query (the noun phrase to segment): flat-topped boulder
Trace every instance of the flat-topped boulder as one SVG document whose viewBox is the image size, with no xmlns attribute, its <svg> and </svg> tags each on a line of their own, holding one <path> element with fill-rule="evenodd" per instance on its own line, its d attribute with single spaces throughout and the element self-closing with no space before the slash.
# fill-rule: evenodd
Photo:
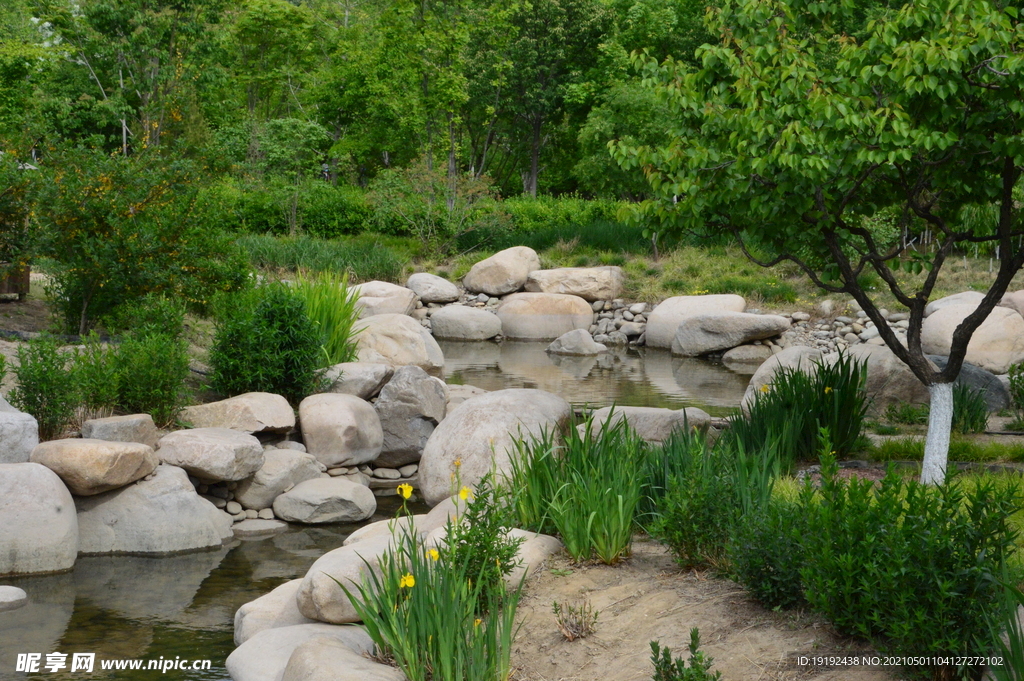
<svg viewBox="0 0 1024 681">
<path fill-rule="evenodd" d="M 396 314 L 379 314 L 360 321 L 361 330 L 355 336 L 357 344 L 357 355 L 360 362 L 380 363 L 392 366 L 415 365 L 423 369 L 429 374 L 443 378 L 444 357 L 439 345 L 428 330 L 412 317 Z"/>
<path fill-rule="evenodd" d="M 624 420 L 640 438 L 648 442 L 659 444 L 669 439 L 673 432 L 686 429 L 703 428 L 710 425 L 711 417 L 701 409 L 693 407 L 675 410 L 666 408 L 617 406 L 603 408 L 593 411 L 590 422 L 591 432 L 596 435 L 602 428 L 614 426 Z M 578 427 L 584 429 L 584 423 Z"/>
<path fill-rule="evenodd" d="M 288 527 L 287 523 L 279 520 L 262 518 L 250 519 L 248 518 L 232 525 L 232 532 L 235 537 L 239 539 L 260 539 L 287 531 Z"/>
<path fill-rule="evenodd" d="M 419 367 L 407 366 L 396 369 L 393 377 L 382 390 L 374 407 L 379 417 L 383 432 L 383 442 L 380 454 L 375 460 L 375 467 L 397 468 L 419 460 L 426 442 L 435 428 L 445 417 L 448 397 L 447 386 L 440 380 L 427 374 Z"/>
<path fill-rule="evenodd" d="M 588 330 L 593 321 L 593 309 L 583 298 L 571 295 L 546 293 L 516 293 L 506 297 L 498 308 L 496 313 L 501 322 L 503 336 L 509 339 L 551 341 L 566 333 L 577 329 Z"/>
<path fill-rule="evenodd" d="M 151 447 L 141 443 L 72 438 L 40 443 L 33 451 L 30 461 L 41 464 L 54 471 L 73 494 L 81 496 L 93 495 L 119 488 L 149 475 L 157 467 L 159 460 Z"/>
<path fill-rule="evenodd" d="M 39 442 L 37 420 L 31 415 L 21 411 L 9 404 L 4 398 L 0 396 L 0 463 L 23 463 L 28 461 L 32 451 Z"/>
<path fill-rule="evenodd" d="M 1004 307 L 995 307 L 974 333 L 968 345 L 965 361 L 995 374 L 1007 373 L 1011 365 L 1024 360 L 1024 318 L 1014 310 Z M 976 304 L 952 304 L 936 310 L 923 321 L 921 336 L 921 347 L 926 354 L 949 356 L 953 332 L 963 320 L 976 309 Z"/>
<path fill-rule="evenodd" d="M 545 350 L 549 353 L 561 355 L 584 356 L 590 356 L 607 352 L 607 347 L 601 343 L 596 343 L 588 331 L 583 329 L 576 329 L 560 336 L 551 343 Z"/>
<path fill-rule="evenodd" d="M 155 449 L 160 437 L 152 417 L 148 414 L 132 414 L 128 415 L 106 417 L 86 420 L 82 426 L 81 433 L 83 438 L 122 442 L 133 442 L 145 444 Z"/>
<path fill-rule="evenodd" d="M 348 480 L 342 477 L 312 479 L 300 483 L 275 499 L 273 506 L 274 514 L 282 520 L 307 524 L 346 523 L 362 521 L 372 516 L 376 509 L 376 497 L 368 487 Z"/>
<path fill-rule="evenodd" d="M 25 462 L 21 463 L 0 463 L 0 575 L 10 575 L 59 572 L 72 568 L 79 550 L 79 530 L 74 501 L 66 486 L 54 472 L 41 464 Z"/>
<path fill-rule="evenodd" d="M 183 421 L 191 423 L 194 428 L 226 428 L 250 433 L 273 432 L 289 432 L 295 425 L 295 415 L 287 400 L 281 395 L 263 392 L 249 392 L 219 401 L 186 407 L 182 412 L 181 417 Z"/>
<path fill-rule="evenodd" d="M 514 438 L 540 436 L 543 431 L 554 432 L 571 417 L 570 404 L 560 397 L 544 391 L 529 389 L 508 389 L 488 393 L 468 399 L 450 412 L 433 432 L 424 449 L 419 468 L 420 489 L 427 503 L 433 505 L 450 496 L 453 477 L 457 475 L 463 485 L 474 486 L 489 472 L 503 473 L 509 471 Z"/>
<path fill-rule="evenodd" d="M 300 624 L 290 626 L 264 630 L 256 634 L 244 642 L 227 657 L 225 664 L 228 673 L 233 681 L 282 681 L 289 660 L 296 648 L 309 640 L 323 636 L 337 640 L 358 655 L 371 654 L 375 648 L 372 640 L 361 626 L 337 626 L 325 624 Z"/>
<path fill-rule="evenodd" d="M 722 357 L 723 364 L 735 372 L 753 374 L 758 366 L 772 356 L 773 352 L 769 345 L 761 345 L 747 344 L 735 347 L 724 353 Z"/>
<path fill-rule="evenodd" d="M 683 319 L 700 314 L 723 312 L 745 312 L 746 302 L 741 296 L 730 294 L 720 295 L 680 296 L 669 298 L 658 305 L 648 316 L 646 330 L 646 346 L 658 348 L 671 348 L 677 330 Z"/>
<path fill-rule="evenodd" d="M 727 311 L 697 314 L 683 318 L 678 325 L 671 347 L 672 354 L 687 356 L 698 356 L 732 348 L 754 340 L 760 340 L 779 335 L 790 328 L 790 319 L 777 315 L 764 315 Z"/>
<path fill-rule="evenodd" d="M 421 272 L 412 274 L 407 281 L 406 286 L 416 294 L 423 303 L 442 303 L 453 302 L 459 298 L 460 291 L 457 285 L 439 276 Z"/>
<path fill-rule="evenodd" d="M 482 309 L 461 305 L 450 305 L 435 311 L 430 318 L 432 335 L 437 338 L 452 340 L 488 340 L 502 333 L 502 322 L 494 313 Z"/>
<path fill-rule="evenodd" d="M 620 297 L 624 288 L 625 278 L 623 270 L 616 266 L 604 266 L 585 268 L 563 268 L 547 270 L 537 270 L 530 273 L 525 285 L 525 291 L 574 295 L 591 302 L 602 300 L 612 300 Z"/>
<path fill-rule="evenodd" d="M 957 305 L 970 305 L 973 312 L 984 298 L 984 294 L 976 291 L 966 291 L 960 293 L 954 294 L 929 302 L 925 308 L 924 315 L 926 318 L 930 316 L 934 313 L 946 307 Z"/>
<path fill-rule="evenodd" d="M 379 417 L 371 404 L 353 395 L 334 393 L 310 395 L 300 403 L 299 410 L 300 423 L 307 452 L 329 467 L 356 465 L 373 461 L 380 453 L 383 442 L 383 432 Z"/>
<path fill-rule="evenodd" d="M 383 314 L 393 314 L 410 315 L 415 308 L 417 297 L 415 292 L 407 288 L 383 281 L 371 281 L 353 286 L 348 289 L 359 297 L 355 303 L 360 309 L 362 318 Z"/>
<path fill-rule="evenodd" d="M 383 386 L 391 377 L 394 371 L 394 367 L 387 364 L 364 362 L 347 362 L 331 366 L 325 373 L 325 379 L 329 385 L 328 392 L 349 394 L 367 400 L 377 396 Z"/>
<path fill-rule="evenodd" d="M 523 246 L 517 246 L 499 252 L 475 264 L 463 279 L 464 288 L 473 293 L 485 293 L 490 296 L 501 296 L 521 290 L 526 283 L 530 273 L 540 269 L 539 257 L 533 249 Z"/>
<path fill-rule="evenodd" d="M 180 467 L 201 479 L 211 481 L 234 481 L 241 480 L 255 473 L 264 464 L 264 452 L 259 440 L 250 434 L 227 428 L 198 428 L 176 431 L 168 434 L 159 441 L 157 455 L 163 463 Z"/>
<path fill-rule="evenodd" d="M 313 455 L 292 450 L 280 449 L 269 449 L 264 451 L 264 463 L 254 475 L 239 482 L 235 492 L 235 500 L 246 508 L 258 510 L 271 508 L 274 499 L 288 489 L 304 481 L 320 477 L 320 466 Z"/>
<path fill-rule="evenodd" d="M 230 517 L 199 496 L 182 468 L 160 464 L 151 476 L 120 489 L 93 496 L 76 498 L 80 534 L 79 549 L 82 554 L 171 554 L 220 546 L 232 536 Z"/>
<path fill-rule="evenodd" d="M 234 618 L 234 642 L 237 647 L 261 631 L 295 625 L 317 623 L 299 613 L 296 597 L 302 582 L 302 579 L 294 579 L 279 586 L 270 592 L 241 606 L 236 612 Z"/>
</svg>

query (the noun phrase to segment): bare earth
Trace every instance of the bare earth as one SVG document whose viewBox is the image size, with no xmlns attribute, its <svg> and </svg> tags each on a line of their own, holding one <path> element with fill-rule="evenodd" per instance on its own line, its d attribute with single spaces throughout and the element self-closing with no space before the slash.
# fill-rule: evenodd
<svg viewBox="0 0 1024 681">
<path fill-rule="evenodd" d="M 649 642 L 655 639 L 679 656 L 686 657 L 690 629 L 695 626 L 700 630 L 703 651 L 714 659 L 713 670 L 722 671 L 723 681 L 777 681 L 793 679 L 827 681 L 891 681 L 897 677 L 881 669 L 861 667 L 821 668 L 797 666 L 797 655 L 853 655 L 874 654 L 865 644 L 839 638 L 820 617 L 799 613 L 775 613 L 760 606 L 735 583 L 692 572 L 681 572 L 666 549 L 654 541 L 635 539 L 632 557 L 617 566 L 592 565 L 577 567 L 561 556 L 553 559 L 527 581 L 520 609 L 523 624 L 513 649 L 514 678 L 518 681 L 650 681 L 653 672 Z M 568 643 L 558 631 L 552 611 L 552 602 L 576 601 L 587 597 L 599 614 L 594 634 Z"/>
</svg>

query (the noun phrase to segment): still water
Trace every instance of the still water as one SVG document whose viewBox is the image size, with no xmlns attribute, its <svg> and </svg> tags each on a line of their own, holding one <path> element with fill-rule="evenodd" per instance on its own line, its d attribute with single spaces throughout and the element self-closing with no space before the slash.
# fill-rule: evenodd
<svg viewBox="0 0 1024 681">
<path fill-rule="evenodd" d="M 79 558 L 72 572 L 59 575 L 0 580 L 26 590 L 30 604 L 18 610 L 0 613 L 0 679 L 84 679 L 194 681 L 227 680 L 223 662 L 233 649 L 233 614 L 243 604 L 265 594 L 282 583 L 303 576 L 315 559 L 338 546 L 357 525 L 293 526 L 285 533 L 257 540 L 236 541 L 218 550 L 166 557 L 111 556 Z M 548 356 L 543 343 L 442 343 L 448 382 L 471 384 L 490 391 L 505 388 L 537 388 L 558 394 L 577 406 L 602 407 L 612 405 L 671 407 L 699 406 L 713 415 L 726 416 L 738 405 L 750 376 L 702 359 L 674 358 L 666 351 L 623 349 L 596 357 Z M 45 672 L 30 675 L 14 672 L 17 653 L 57 653 L 77 653 L 97 653 L 94 673 Z M 99 659 L 171 659 L 211 659 L 213 668 L 207 672 L 99 671 Z M 384 497 L 372 521 L 393 517 L 398 509 L 397 497 Z"/>
</svg>

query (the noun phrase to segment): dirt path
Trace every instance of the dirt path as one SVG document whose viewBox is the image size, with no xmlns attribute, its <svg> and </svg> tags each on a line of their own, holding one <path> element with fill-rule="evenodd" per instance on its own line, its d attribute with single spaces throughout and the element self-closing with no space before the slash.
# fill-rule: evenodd
<svg viewBox="0 0 1024 681">
<path fill-rule="evenodd" d="M 573 566 L 564 558 L 555 558 L 528 580 L 520 608 L 523 624 L 512 653 L 517 681 L 649 681 L 652 674 L 649 643 L 653 639 L 685 658 L 691 626 L 699 626 L 703 650 L 714 659 L 713 670 L 722 671 L 723 681 L 777 681 L 794 679 L 825 681 L 891 681 L 897 677 L 879 669 L 861 668 L 818 669 L 796 666 L 796 655 L 846 655 L 871 653 L 863 644 L 838 639 L 823 620 L 813 615 L 768 612 L 747 596 L 742 588 L 730 581 L 680 571 L 664 548 L 653 541 L 634 541 L 634 556 L 618 566 Z M 558 631 L 552 611 L 552 602 L 588 598 L 599 613 L 595 632 L 586 638 L 567 643 Z"/>
</svg>

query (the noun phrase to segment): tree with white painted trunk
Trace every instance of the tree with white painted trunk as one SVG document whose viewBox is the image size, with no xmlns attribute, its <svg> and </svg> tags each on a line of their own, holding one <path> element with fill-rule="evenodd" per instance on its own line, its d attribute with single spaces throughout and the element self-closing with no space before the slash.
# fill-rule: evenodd
<svg viewBox="0 0 1024 681">
<path fill-rule="evenodd" d="M 937 484 L 944 479 L 952 413 L 952 384 L 959 374 L 970 338 L 999 301 L 1023 263 L 1020 182 L 1024 162 L 1022 118 L 1024 103 L 1024 28 L 1015 9 L 979 0 L 923 0 L 893 9 L 863 1 L 726 0 L 708 14 L 709 29 L 720 41 L 697 50 L 701 68 L 695 70 L 672 58 L 660 63 L 635 54 L 636 66 L 672 111 L 670 143 L 661 147 L 637 147 L 612 142 L 612 153 L 623 166 L 644 171 L 655 197 L 640 205 L 636 216 L 668 230 L 733 235 L 749 258 L 765 267 L 792 261 L 825 292 L 851 294 L 875 324 L 883 341 L 930 390 L 932 401 L 921 481 Z M 924 312 L 945 261 L 976 247 L 991 251 L 998 266 L 980 304 L 954 331 L 947 365 L 940 371 L 926 359 L 920 343 Z M 910 312 L 905 346 L 886 322 L 864 279 L 870 273 Z M 966 219 L 968 215 L 990 215 L 988 220 Z"/>
</svg>

